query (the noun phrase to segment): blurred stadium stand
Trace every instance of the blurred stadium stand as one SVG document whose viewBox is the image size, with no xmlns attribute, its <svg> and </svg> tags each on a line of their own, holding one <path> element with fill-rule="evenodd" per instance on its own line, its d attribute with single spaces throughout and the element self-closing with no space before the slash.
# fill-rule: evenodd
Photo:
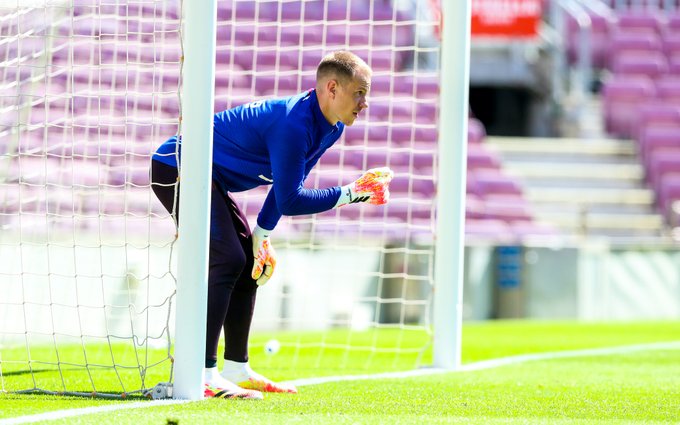
<svg viewBox="0 0 680 425">
<path fill-rule="evenodd" d="M 525 38 L 473 37 L 470 80 L 471 115 L 468 132 L 468 237 L 519 240 L 527 236 L 587 236 L 667 238 L 678 221 L 678 187 L 680 138 L 680 6 L 677 1 L 544 0 L 537 36 Z M 348 173 L 385 162 L 397 170 L 394 198 L 432 199 L 436 185 L 432 155 L 436 155 L 438 78 L 430 71 L 437 61 L 418 51 L 418 45 L 437 42 L 416 37 L 416 19 L 408 6 L 394 7 L 390 1 L 375 2 L 374 7 L 346 1 L 290 1 L 283 6 L 255 1 L 219 1 L 216 110 L 266 96 L 290 94 L 311 87 L 323 40 L 326 50 L 356 45 L 375 71 L 371 103 L 366 119 L 346 131 L 342 149 L 331 152 L 321 161 L 321 171 L 342 167 Z M 80 163 L 60 179 L 90 188 L 104 182 L 108 189 L 122 188 L 146 190 L 148 179 L 145 167 L 154 148 L 175 130 L 179 107 L 175 93 L 179 77 L 175 64 L 181 55 L 177 48 L 143 48 L 162 28 L 145 28 L 145 20 L 106 21 L 93 19 L 84 5 L 73 21 L 63 23 L 60 33 L 95 36 L 80 44 L 72 38 L 57 38 L 49 60 L 56 65 L 47 85 L 25 83 L 18 71 L 19 90 L 73 94 L 69 100 L 35 101 L 29 117 L 34 125 L 47 118 L 52 125 L 23 133 L 17 147 L 20 154 L 43 150 Z M 375 217 L 404 221 L 429 218 L 430 208 L 421 208 L 419 201 L 412 205 L 397 202 Z M 3 44 L 0 58 L 23 56 L 43 47 L 27 41 Z M 26 169 L 29 160 L 20 168 L 10 169 L 7 181 L 44 180 L 49 177 Z M 127 25 L 126 31 L 139 31 L 136 39 L 113 41 L 104 35 L 117 32 L 110 25 Z M 156 13 L 140 4 L 111 12 L 140 16 Z M 86 65 L 113 63 L 118 56 L 138 65 L 119 69 Z M 87 166 L 105 161 L 109 174 L 92 178 Z M 115 90 L 104 99 L 90 88 L 102 81 Z M 136 122 L 121 120 L 117 112 L 133 108 L 140 113 Z M 134 96 L 134 87 L 151 87 L 154 97 Z M 2 132 L 11 132 L 13 116 L 2 116 Z M 72 126 L 72 140 L 62 140 L 65 134 L 57 123 Z M 340 184 L 319 171 L 316 182 Z M 165 124 L 152 126 L 144 117 L 154 115 Z M 95 106 L 100 115 L 93 120 L 84 114 Z M 380 157 L 379 150 L 389 145 L 392 155 Z M 100 208 L 100 203 L 82 202 L 82 208 Z M 155 64 L 150 73 L 144 64 Z M 281 24 L 280 32 L 271 29 Z"/>
</svg>

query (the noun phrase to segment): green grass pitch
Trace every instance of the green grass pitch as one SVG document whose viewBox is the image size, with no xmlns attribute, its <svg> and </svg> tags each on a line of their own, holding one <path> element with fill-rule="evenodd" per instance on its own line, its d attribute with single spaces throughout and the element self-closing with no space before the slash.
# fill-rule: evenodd
<svg viewBox="0 0 680 425">
<path fill-rule="evenodd" d="M 264 401 L 214 400 L 85 415 L 46 422 L 54 424 L 165 424 L 171 421 L 181 424 L 245 423 L 250 424 L 403 424 L 458 423 L 499 424 L 517 423 L 560 424 L 581 424 L 680 423 L 680 349 L 666 349 L 620 354 L 551 359 L 513 364 L 490 369 L 398 379 L 344 381 L 301 387 L 298 395 L 268 394 Z M 388 332 L 354 334 L 349 342 L 357 348 L 349 352 L 335 348 L 336 343 L 347 342 L 348 335 L 341 332 L 326 337 L 323 347 L 311 344 L 317 335 L 277 334 L 284 347 L 274 356 L 265 356 L 261 346 L 273 335 L 253 335 L 251 363 L 256 369 L 276 379 L 295 379 L 319 375 L 361 374 L 411 368 L 418 362 L 429 363 L 429 352 L 420 358 L 415 348 L 423 343 L 423 334 Z M 465 324 L 463 334 L 463 364 L 521 354 L 619 346 L 680 340 L 680 322 L 612 323 L 608 324 L 516 321 Z M 139 403 L 140 399 L 112 400 L 32 394 L 22 395 L 0 393 L 0 422 L 27 415 L 87 407 Z M 396 341 L 407 351 L 398 356 L 380 348 Z M 295 349 L 286 344 L 292 342 L 310 343 L 309 348 Z M 25 379 L 23 374 L 4 376 L 6 388 L 11 379 Z M 378 350 L 367 350 L 367 342 L 378 342 Z"/>
</svg>

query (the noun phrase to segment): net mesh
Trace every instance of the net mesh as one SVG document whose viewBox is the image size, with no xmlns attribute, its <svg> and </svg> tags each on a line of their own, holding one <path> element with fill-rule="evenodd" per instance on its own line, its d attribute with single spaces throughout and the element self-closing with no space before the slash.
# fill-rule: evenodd
<svg viewBox="0 0 680 425">
<path fill-rule="evenodd" d="M 70 2 L 3 3 L 0 13 L 0 132 L 2 155 L 0 159 L 0 255 L 3 259 L 0 275 L 0 369 L 3 391 L 40 390 L 64 393 L 134 394 L 168 377 L 170 366 L 170 316 L 174 282 L 170 275 L 169 252 L 174 236 L 173 226 L 149 189 L 148 159 L 161 135 L 176 132 L 179 124 L 180 16 L 178 3 L 160 1 L 132 2 L 79 0 Z"/>
<path fill-rule="evenodd" d="M 180 2 L 160 0 L 43 0 L 30 3 L 0 2 L 0 254 L 0 380 L 1 390 L 110 395 L 142 394 L 158 382 L 171 380 L 174 290 L 174 223 L 149 189 L 149 158 L 158 145 L 179 130 L 181 111 L 182 20 Z M 325 368 L 348 373 L 358 370 L 408 369 L 428 362 L 433 274 L 433 240 L 439 74 L 436 1 L 301 0 L 234 0 L 218 2 L 215 111 L 264 98 L 293 94 L 313 87 L 316 65 L 325 53 L 345 48 L 358 54 L 374 69 L 368 109 L 325 155 L 306 181 L 306 187 L 330 187 L 350 183 L 370 167 L 390 166 L 395 172 L 388 206 L 352 205 L 313 216 L 285 217 L 271 236 L 280 256 L 275 277 L 259 291 L 251 341 L 251 361 L 265 367 L 315 374 Z M 265 187 L 236 195 L 252 225 L 266 195 Z M 278 338 L 284 356 L 259 357 L 267 339 Z"/>
</svg>

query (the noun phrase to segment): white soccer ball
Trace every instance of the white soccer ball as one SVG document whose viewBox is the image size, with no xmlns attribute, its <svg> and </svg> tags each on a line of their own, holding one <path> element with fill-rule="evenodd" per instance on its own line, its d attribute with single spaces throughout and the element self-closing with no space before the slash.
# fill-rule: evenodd
<svg viewBox="0 0 680 425">
<path fill-rule="evenodd" d="M 267 341 L 264 347 L 265 353 L 269 355 L 273 355 L 277 353 L 281 349 L 281 345 L 279 341 L 275 339 L 270 339 L 272 340 Z"/>
</svg>

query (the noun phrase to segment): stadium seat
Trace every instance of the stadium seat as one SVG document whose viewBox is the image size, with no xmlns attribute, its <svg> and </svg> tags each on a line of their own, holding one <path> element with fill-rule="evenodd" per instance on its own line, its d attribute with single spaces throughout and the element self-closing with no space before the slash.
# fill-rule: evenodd
<svg viewBox="0 0 680 425">
<path fill-rule="evenodd" d="M 522 191 L 520 183 L 499 170 L 487 169 L 480 169 L 472 172 L 476 186 L 482 196 L 486 197 L 492 194 L 522 195 Z"/>
<path fill-rule="evenodd" d="M 406 198 L 399 198 L 393 199 L 385 207 L 386 216 L 390 218 L 397 219 L 406 223 L 412 222 L 414 218 L 423 219 L 430 219 L 432 216 L 432 211 L 433 207 L 432 203 L 425 200 L 413 200 Z M 379 218 L 381 215 L 376 214 Z"/>
<path fill-rule="evenodd" d="M 653 98 L 656 92 L 655 86 L 653 82 L 649 77 L 643 76 L 622 76 L 616 75 L 604 82 L 603 89 L 603 106 L 604 112 L 605 128 L 608 133 L 618 135 L 624 137 L 630 137 L 632 129 L 632 124 L 638 107 L 640 103 Z"/>
<path fill-rule="evenodd" d="M 369 121 L 376 121 L 403 122 L 413 122 L 414 104 L 410 102 L 401 102 L 397 103 L 386 100 L 380 100 L 372 101 L 369 93 L 369 99 L 368 101 L 369 107 L 366 113 L 369 117 Z M 430 123 L 434 122 L 434 116 L 433 118 Z"/>
<path fill-rule="evenodd" d="M 669 67 L 668 71 L 670 75 L 678 77 L 679 75 L 680 77 L 680 56 L 676 55 L 669 57 Z"/>
<path fill-rule="evenodd" d="M 514 195 L 502 195 L 490 194 L 484 198 L 484 214 L 486 218 L 495 219 L 499 219 L 509 223 L 516 221 L 532 221 L 531 207 L 522 196 Z"/>
<path fill-rule="evenodd" d="M 661 54 L 665 54 L 661 38 L 657 33 L 653 32 L 618 31 L 611 35 L 608 50 L 610 53 L 609 63 L 611 64 L 611 68 L 614 68 L 618 57 L 625 54 L 629 54 L 634 55 L 651 53 L 655 52 Z"/>
<path fill-rule="evenodd" d="M 675 148 L 680 147 L 680 127 L 676 126 L 661 125 L 659 126 L 649 126 L 643 129 L 639 140 L 640 146 L 640 153 L 643 163 L 646 162 L 652 152 L 658 150 L 668 148 Z"/>
<path fill-rule="evenodd" d="M 653 32 L 659 34 L 661 34 L 664 28 L 664 19 L 661 13 L 657 11 L 640 9 L 630 9 L 617 13 L 617 17 L 616 28 L 628 32 Z"/>
<path fill-rule="evenodd" d="M 259 75 L 255 77 L 255 89 L 258 94 L 262 96 L 281 95 L 289 95 L 294 94 L 300 91 L 298 78 L 298 74 L 292 75 Z"/>
<path fill-rule="evenodd" d="M 666 33 L 676 33 L 680 32 L 680 10 L 675 10 L 667 14 Z"/>
<path fill-rule="evenodd" d="M 420 124 L 427 123 L 437 123 L 437 118 L 438 106 L 436 102 L 426 101 L 418 101 L 412 106 L 415 110 L 416 118 L 416 123 Z"/>
<path fill-rule="evenodd" d="M 467 151 L 467 164 L 468 170 L 475 170 L 485 168 L 496 169 L 500 169 L 500 159 L 498 156 L 487 149 L 484 144 L 476 143 L 468 144 Z"/>
<path fill-rule="evenodd" d="M 477 195 L 473 193 L 468 192 L 466 195 L 465 206 L 467 219 L 484 219 L 484 200 Z"/>
<path fill-rule="evenodd" d="M 662 211 L 667 217 L 670 216 L 673 202 L 680 200 L 680 174 L 673 173 L 665 176 L 661 180 L 658 192 L 658 204 Z"/>
<path fill-rule="evenodd" d="M 680 104 L 680 73 L 675 75 L 665 76 L 656 80 L 655 84 L 657 97 L 662 101 L 670 103 Z"/>
<path fill-rule="evenodd" d="M 486 131 L 484 126 L 481 121 L 476 118 L 468 118 L 468 143 L 472 143 L 472 144 L 481 142 L 486 136 Z"/>
<path fill-rule="evenodd" d="M 680 142 L 676 149 L 659 149 L 649 153 L 649 157 L 647 171 L 647 177 L 649 182 L 653 188 L 658 189 L 661 187 L 661 181 L 668 175 L 673 173 L 680 174 Z"/>
<path fill-rule="evenodd" d="M 390 184 L 390 191 L 394 193 L 397 197 L 397 194 L 416 194 L 422 197 L 431 197 L 434 195 L 435 191 L 434 183 L 431 176 L 426 176 L 421 179 L 413 178 L 414 176 L 406 174 L 395 173 L 395 177 Z"/>
<path fill-rule="evenodd" d="M 665 55 L 660 51 L 639 52 L 633 51 L 625 51 L 618 53 L 614 51 L 612 61 L 612 70 L 616 75 L 637 76 L 644 76 L 655 79 L 669 72 L 669 62 Z"/>
<path fill-rule="evenodd" d="M 662 40 L 662 47 L 663 51 L 667 58 L 671 58 L 679 54 L 680 54 L 680 31 L 672 33 L 668 32 L 663 35 Z"/>
<path fill-rule="evenodd" d="M 654 126 L 671 125 L 680 126 L 680 105 L 659 99 L 655 99 L 643 103 L 638 107 L 637 112 L 634 116 L 631 135 L 638 140 L 645 128 L 651 125 Z"/>
</svg>

